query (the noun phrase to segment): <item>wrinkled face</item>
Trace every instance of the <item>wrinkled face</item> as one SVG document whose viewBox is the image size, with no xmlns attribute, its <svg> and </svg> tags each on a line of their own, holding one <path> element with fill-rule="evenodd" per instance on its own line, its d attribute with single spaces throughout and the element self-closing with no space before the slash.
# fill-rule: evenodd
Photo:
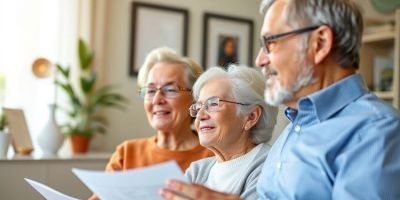
<svg viewBox="0 0 400 200">
<path fill-rule="evenodd" d="M 172 98 L 165 98 L 160 90 L 158 90 L 152 99 L 144 99 L 144 106 L 149 123 L 155 129 L 161 131 L 169 131 L 178 129 L 184 126 L 190 126 L 191 120 L 188 110 L 192 102 L 192 97 L 190 91 L 180 91 L 176 97 Z M 151 87 L 159 88 L 168 84 L 174 84 L 178 86 L 186 88 L 187 84 L 185 80 L 185 71 L 183 66 L 179 64 L 167 63 L 158 63 L 153 66 L 148 75 L 146 87 L 152 86 Z"/>
<path fill-rule="evenodd" d="M 248 137 L 243 134 L 243 129 L 245 122 L 245 117 L 238 116 L 237 113 L 237 104 L 225 102 L 220 102 L 220 106 L 217 110 L 209 112 L 205 110 L 204 105 L 198 112 L 195 122 L 195 127 L 198 132 L 200 144 L 210 149 L 217 149 L 221 150 L 234 148 L 235 142 L 239 140 L 244 140 L 240 137 Z M 236 100 L 232 98 L 230 86 L 226 79 L 211 79 L 201 88 L 199 98 L 197 102 L 204 103 L 211 97 L 216 96 L 223 100 L 234 101 Z"/>
<path fill-rule="evenodd" d="M 282 103 L 288 103 L 297 99 L 296 93 L 304 86 L 309 85 L 312 81 L 313 68 L 306 60 L 306 49 L 303 48 L 301 42 L 301 38 L 304 34 L 293 34 L 271 41 L 269 45 L 270 53 L 265 53 L 261 48 L 256 59 L 256 65 L 262 68 L 263 73 L 267 76 L 265 95 L 266 103 L 276 106 Z M 286 5 L 285 1 L 276 1 L 270 8 L 265 16 L 261 32 L 261 36 L 269 36 L 294 30 L 286 24 L 283 13 Z"/>
</svg>

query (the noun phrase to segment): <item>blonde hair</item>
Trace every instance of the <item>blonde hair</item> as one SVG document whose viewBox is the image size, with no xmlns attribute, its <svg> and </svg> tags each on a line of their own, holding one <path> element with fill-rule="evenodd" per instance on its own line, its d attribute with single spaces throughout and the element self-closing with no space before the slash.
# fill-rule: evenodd
<svg viewBox="0 0 400 200">
<path fill-rule="evenodd" d="M 137 82 L 140 88 L 146 85 L 147 80 L 149 72 L 155 64 L 160 63 L 174 63 L 181 64 L 185 69 L 185 79 L 187 83 L 187 87 L 191 88 L 194 84 L 194 83 L 203 71 L 202 67 L 194 61 L 189 58 L 180 56 L 173 50 L 167 47 L 163 47 L 154 49 L 147 55 L 145 60 L 139 71 L 138 76 Z"/>
</svg>

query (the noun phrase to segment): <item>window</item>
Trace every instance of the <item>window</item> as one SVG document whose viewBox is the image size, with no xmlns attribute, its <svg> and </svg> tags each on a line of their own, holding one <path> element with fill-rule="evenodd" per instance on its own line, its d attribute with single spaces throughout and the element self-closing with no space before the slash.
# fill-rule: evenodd
<svg viewBox="0 0 400 200">
<path fill-rule="evenodd" d="M 41 130 L 47 121 L 49 112 L 43 110 L 48 109 L 48 105 L 54 102 L 55 87 L 53 83 L 54 77 L 39 79 L 32 74 L 31 67 L 34 60 L 40 57 L 45 57 L 51 61 L 73 66 L 77 61 L 77 57 L 76 53 L 79 31 L 79 20 L 86 19 L 85 17 L 78 14 L 82 13 L 89 16 L 90 12 L 85 12 L 88 4 L 78 0 L 14 0 L 12 1 L 0 1 L 0 73 L 4 75 L 6 79 L 6 85 L 4 102 L 4 106 L 24 109 L 32 139 L 35 147 L 35 140 L 36 136 Z"/>
</svg>

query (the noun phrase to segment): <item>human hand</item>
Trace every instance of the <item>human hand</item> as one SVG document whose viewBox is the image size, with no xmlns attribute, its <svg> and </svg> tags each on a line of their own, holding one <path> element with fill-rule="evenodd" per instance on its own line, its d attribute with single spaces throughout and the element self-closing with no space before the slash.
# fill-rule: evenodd
<svg viewBox="0 0 400 200">
<path fill-rule="evenodd" d="M 193 183 L 189 184 L 176 180 L 169 180 L 166 186 L 160 190 L 160 195 L 166 200 L 208 200 L 212 199 L 225 200 L 241 200 L 238 196 L 231 194 L 219 192 L 212 190 L 202 185 Z"/>
</svg>

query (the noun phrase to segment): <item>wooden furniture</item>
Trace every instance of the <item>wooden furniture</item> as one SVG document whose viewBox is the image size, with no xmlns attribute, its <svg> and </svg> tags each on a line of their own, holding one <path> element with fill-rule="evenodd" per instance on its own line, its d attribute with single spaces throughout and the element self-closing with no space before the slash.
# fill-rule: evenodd
<svg viewBox="0 0 400 200">
<path fill-rule="evenodd" d="M 364 31 L 362 48 L 360 57 L 361 61 L 360 66 L 359 73 L 361 73 L 365 79 L 367 84 L 376 95 L 391 104 L 398 109 L 400 108 L 400 9 L 398 9 L 393 16 L 393 19 L 388 22 L 377 21 L 377 19 L 372 20 L 370 19 L 365 19 L 366 23 L 365 30 L 373 26 L 376 27 L 376 31 Z M 393 64 L 392 87 L 387 91 L 382 91 L 378 88 L 374 87 L 374 76 L 378 75 L 374 72 L 374 63 L 377 57 L 388 57 L 392 54 L 393 60 Z M 378 26 L 383 25 L 385 26 Z"/>
<path fill-rule="evenodd" d="M 76 168 L 96 170 L 104 170 L 106 164 L 111 154 L 109 153 L 91 153 L 78 156 L 38 159 L 28 156 L 17 156 L 6 159 L 0 159 L 0 199 L 20 199 L 41 200 L 44 198 L 23 179 L 28 178 L 35 180 L 51 187 L 63 193 L 79 199 L 86 199 L 91 195 L 91 191 L 72 173 L 71 169 Z"/>
</svg>

